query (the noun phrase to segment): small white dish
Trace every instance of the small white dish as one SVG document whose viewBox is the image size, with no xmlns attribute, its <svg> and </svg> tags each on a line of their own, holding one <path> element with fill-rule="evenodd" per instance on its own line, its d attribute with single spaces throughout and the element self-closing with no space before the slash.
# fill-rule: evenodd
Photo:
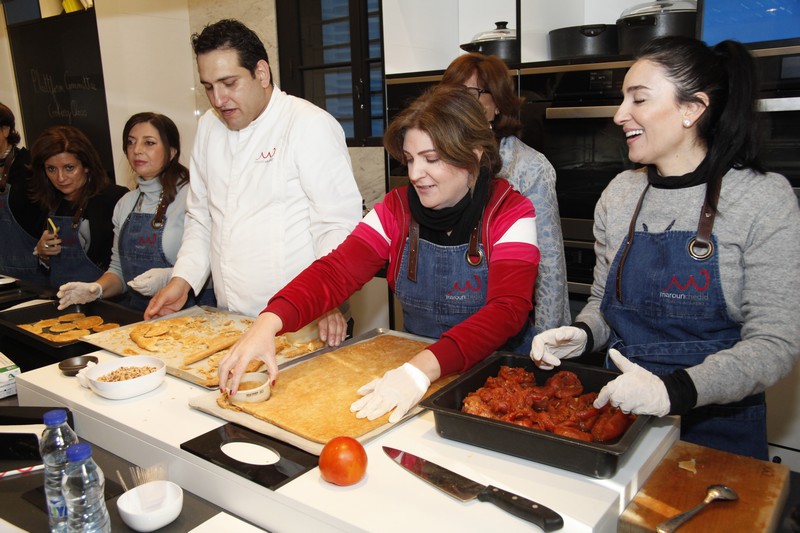
<svg viewBox="0 0 800 533">
<path fill-rule="evenodd" d="M 256 403 L 264 401 L 270 397 L 271 391 L 269 381 L 269 375 L 264 372 L 251 372 L 242 374 L 237 393 L 230 397 L 230 400 L 239 402 Z"/>
<path fill-rule="evenodd" d="M 0 275 L 0 287 L 15 284 L 17 281 L 17 279 L 3 275 Z"/>
<path fill-rule="evenodd" d="M 97 394 L 106 398 L 115 400 L 131 398 L 145 393 L 155 389 L 164 381 L 166 373 L 166 364 L 162 359 L 150 356 L 130 356 L 104 362 L 87 368 L 79 373 L 85 377 L 90 389 Z M 142 367 L 151 366 L 155 367 L 156 371 L 137 377 L 120 381 L 99 381 L 98 379 L 109 374 L 122 367 Z"/>
<path fill-rule="evenodd" d="M 172 522 L 180 515 L 183 504 L 183 492 L 180 486 L 168 480 L 156 480 L 138 486 L 122 494 L 117 501 L 117 508 L 124 523 L 137 532 L 150 532 L 166 526 Z"/>
</svg>

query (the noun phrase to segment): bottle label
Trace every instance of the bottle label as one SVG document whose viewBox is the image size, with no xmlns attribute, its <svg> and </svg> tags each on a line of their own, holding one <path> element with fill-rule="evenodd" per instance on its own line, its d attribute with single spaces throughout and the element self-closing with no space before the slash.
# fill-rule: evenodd
<svg viewBox="0 0 800 533">
<path fill-rule="evenodd" d="M 50 497 L 52 498 L 48 498 L 48 511 L 50 516 L 54 518 L 67 518 L 67 509 L 66 504 L 64 498 L 54 498 Z"/>
</svg>

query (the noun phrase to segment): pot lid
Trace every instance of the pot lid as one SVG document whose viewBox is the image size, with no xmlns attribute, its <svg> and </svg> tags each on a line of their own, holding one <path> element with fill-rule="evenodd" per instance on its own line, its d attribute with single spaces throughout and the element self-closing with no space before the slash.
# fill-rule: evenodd
<svg viewBox="0 0 800 533">
<path fill-rule="evenodd" d="M 634 17 L 648 15 L 655 15 L 664 13 L 687 12 L 696 12 L 697 8 L 697 4 L 696 0 L 657 0 L 649 2 L 635 5 L 622 12 L 621 18 Z"/>
<path fill-rule="evenodd" d="M 500 21 L 495 22 L 496 28 L 494 29 L 476 34 L 471 41 L 474 43 L 490 41 L 509 40 L 516 40 L 516 30 L 507 28 L 508 21 Z"/>
</svg>

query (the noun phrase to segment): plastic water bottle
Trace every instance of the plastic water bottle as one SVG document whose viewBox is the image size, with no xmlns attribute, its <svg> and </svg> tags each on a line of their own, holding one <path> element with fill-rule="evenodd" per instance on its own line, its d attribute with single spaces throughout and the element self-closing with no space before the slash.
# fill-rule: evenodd
<svg viewBox="0 0 800 533">
<path fill-rule="evenodd" d="M 62 481 L 67 462 L 66 455 L 66 448 L 78 442 L 78 437 L 68 424 L 66 411 L 61 409 L 44 412 L 43 420 L 46 427 L 42 434 L 39 444 L 39 449 L 44 465 L 44 487 L 49 517 L 49 527 L 51 532 L 65 532 L 67 527 L 67 510 L 62 491 Z"/>
<path fill-rule="evenodd" d="M 62 483 L 62 488 L 68 511 L 67 532 L 111 532 L 111 525 L 109 515 L 106 507 L 104 493 L 105 478 L 102 471 L 93 460 L 91 454 L 91 446 L 87 443 L 78 443 L 67 448 L 66 456 L 68 461 L 66 470 Z"/>
</svg>

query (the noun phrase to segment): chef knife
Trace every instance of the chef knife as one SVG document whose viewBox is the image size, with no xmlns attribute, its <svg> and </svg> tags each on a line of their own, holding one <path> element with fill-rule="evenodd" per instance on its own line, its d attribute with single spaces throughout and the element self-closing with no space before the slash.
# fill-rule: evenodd
<svg viewBox="0 0 800 533">
<path fill-rule="evenodd" d="M 476 498 L 481 501 L 492 503 L 509 513 L 532 523 L 538 526 L 546 532 L 554 531 L 563 527 L 563 519 L 559 514 L 547 507 L 525 498 L 490 485 L 485 486 L 418 456 L 387 446 L 383 446 L 384 452 L 398 464 L 413 474 L 460 501 L 466 502 Z"/>
</svg>

